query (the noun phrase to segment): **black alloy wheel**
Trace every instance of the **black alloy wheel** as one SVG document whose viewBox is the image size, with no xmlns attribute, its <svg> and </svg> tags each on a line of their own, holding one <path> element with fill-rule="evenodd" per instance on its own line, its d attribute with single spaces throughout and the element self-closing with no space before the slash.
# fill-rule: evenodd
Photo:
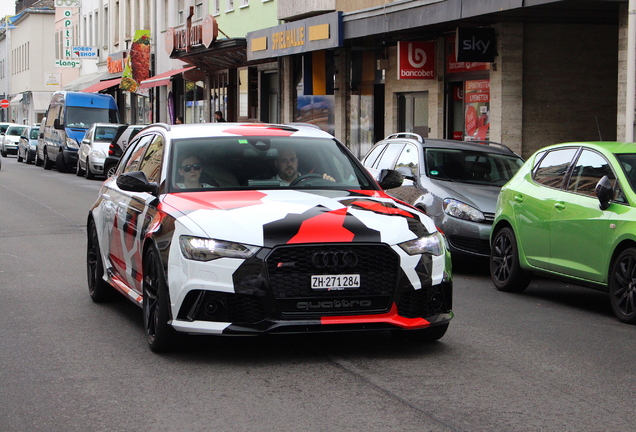
<svg viewBox="0 0 636 432">
<path fill-rule="evenodd" d="M 86 257 L 87 267 L 87 280 L 89 293 L 93 301 L 97 303 L 109 301 L 113 298 L 114 290 L 103 278 L 104 274 L 104 270 L 101 255 L 96 228 L 94 220 L 91 220 L 88 225 L 87 234 L 87 253 Z"/>
<path fill-rule="evenodd" d="M 628 248 L 621 253 L 615 261 L 610 274 L 609 287 L 610 302 L 614 313 L 619 320 L 623 322 L 632 324 L 636 323 L 636 248 Z"/>
<path fill-rule="evenodd" d="M 168 290 L 159 254 L 154 247 L 150 247 L 145 255 L 143 265 L 143 307 L 144 327 L 148 344 L 152 352 L 164 352 L 169 351 L 175 347 L 176 339 L 176 332 L 168 323 L 170 319 L 170 312 L 169 305 Z"/>
<path fill-rule="evenodd" d="M 490 261 L 490 268 L 491 278 L 496 288 L 501 291 L 508 292 L 520 292 L 526 289 L 531 280 L 530 276 L 520 268 L 517 243 L 514 233 L 511 228 L 505 227 L 498 231 L 495 236 L 492 247 Z"/>
</svg>

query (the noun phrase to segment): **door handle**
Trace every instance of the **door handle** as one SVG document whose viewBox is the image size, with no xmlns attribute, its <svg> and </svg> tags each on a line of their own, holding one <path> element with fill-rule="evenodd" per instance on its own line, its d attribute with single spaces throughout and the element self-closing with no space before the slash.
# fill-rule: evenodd
<svg viewBox="0 0 636 432">
<path fill-rule="evenodd" d="M 521 195 L 515 195 L 514 198 L 515 201 L 519 203 L 522 203 L 523 201 L 523 196 Z"/>
<path fill-rule="evenodd" d="M 558 202 L 554 204 L 554 206 L 557 210 L 561 210 L 565 209 L 565 203 L 563 202 Z"/>
</svg>

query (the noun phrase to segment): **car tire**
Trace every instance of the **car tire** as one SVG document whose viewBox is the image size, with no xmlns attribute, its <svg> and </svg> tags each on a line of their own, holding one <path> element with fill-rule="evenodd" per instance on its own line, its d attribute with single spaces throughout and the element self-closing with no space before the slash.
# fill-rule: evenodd
<svg viewBox="0 0 636 432">
<path fill-rule="evenodd" d="M 44 155 L 43 164 L 43 168 L 46 170 L 51 170 L 53 166 L 53 161 L 50 160 L 48 156 L 48 154 L 45 150 Z"/>
<path fill-rule="evenodd" d="M 163 268 L 159 254 L 155 248 L 149 248 L 144 257 L 143 268 L 143 307 L 144 327 L 148 344 L 152 352 L 164 352 L 169 351 L 175 347 L 176 343 L 176 332 L 168 323 L 170 319 L 169 299 L 168 288 L 165 279 Z"/>
<path fill-rule="evenodd" d="M 636 324 L 636 288 L 634 282 L 636 282 L 636 248 L 628 248 L 622 252 L 613 263 L 610 275 L 609 286 L 610 303 L 616 317 L 622 322 L 632 324 Z"/>
<path fill-rule="evenodd" d="M 17 160 L 18 162 L 22 162 L 23 161 L 23 157 L 22 157 L 19 149 L 18 148 L 17 155 Z"/>
<path fill-rule="evenodd" d="M 56 158 L 56 165 L 57 169 L 60 173 L 64 173 L 68 172 L 68 169 L 65 163 L 63 154 L 60 150 Z"/>
<path fill-rule="evenodd" d="M 520 292 L 526 289 L 531 280 L 529 274 L 521 269 L 519 261 L 518 247 L 515 235 L 511 228 L 507 227 L 501 229 L 495 234 L 492 246 L 490 261 L 490 268 L 491 278 L 495 286 L 499 291 L 510 292 Z"/>
<path fill-rule="evenodd" d="M 80 159 L 78 158 L 76 166 L 76 168 L 75 172 L 77 176 L 82 176 L 84 175 L 84 171 L 80 166 Z"/>
<path fill-rule="evenodd" d="M 423 329 L 411 330 L 393 330 L 392 333 L 395 338 L 401 341 L 423 343 L 433 342 L 442 338 L 448 330 L 449 324 L 444 324 Z"/>
<path fill-rule="evenodd" d="M 87 237 L 87 276 L 89 295 L 94 302 L 99 303 L 109 301 L 113 299 L 115 292 L 113 288 L 103 278 L 104 274 L 104 270 L 95 223 L 92 219 L 88 224 Z"/>
<path fill-rule="evenodd" d="M 7 157 L 7 153 L 4 148 L 4 146 L 0 152 L 3 158 L 4 156 L 5 158 Z"/>
<path fill-rule="evenodd" d="M 25 163 L 28 164 L 32 164 L 33 162 L 33 158 L 30 157 L 30 153 L 31 152 L 27 151 L 25 157 Z"/>
<path fill-rule="evenodd" d="M 84 171 L 85 178 L 90 180 L 95 178 L 95 176 L 92 172 L 90 168 L 89 161 L 88 157 L 86 160 L 86 167 Z"/>
<path fill-rule="evenodd" d="M 42 166 L 43 164 L 43 160 L 39 158 L 39 155 L 36 151 L 35 160 L 35 165 L 38 166 Z"/>
</svg>

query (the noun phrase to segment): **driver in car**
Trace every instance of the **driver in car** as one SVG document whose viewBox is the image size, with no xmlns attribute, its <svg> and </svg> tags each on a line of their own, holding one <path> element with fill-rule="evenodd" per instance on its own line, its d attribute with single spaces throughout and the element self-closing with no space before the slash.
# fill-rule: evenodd
<svg viewBox="0 0 636 432">
<path fill-rule="evenodd" d="M 294 150 L 287 148 L 281 148 L 278 153 L 278 157 L 274 162 L 275 166 L 277 170 L 277 174 L 273 178 L 274 180 L 278 180 L 282 186 L 288 186 L 295 180 L 302 176 L 298 169 L 298 158 Z M 322 176 L 323 179 L 336 182 L 334 178 L 325 173 Z"/>
</svg>

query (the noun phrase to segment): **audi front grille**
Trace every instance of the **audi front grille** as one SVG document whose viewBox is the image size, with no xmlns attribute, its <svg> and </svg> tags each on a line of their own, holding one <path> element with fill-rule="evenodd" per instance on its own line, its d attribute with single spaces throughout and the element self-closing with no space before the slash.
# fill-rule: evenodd
<svg viewBox="0 0 636 432">
<path fill-rule="evenodd" d="M 283 315 L 323 315 L 349 313 L 379 313 L 388 311 L 395 294 L 399 273 L 399 256 L 387 245 L 353 244 L 340 244 L 301 246 L 284 246 L 274 249 L 265 260 L 272 293 Z M 340 274 L 354 274 L 360 276 L 360 288 L 339 290 L 311 289 L 311 275 L 338 275 Z"/>
</svg>

